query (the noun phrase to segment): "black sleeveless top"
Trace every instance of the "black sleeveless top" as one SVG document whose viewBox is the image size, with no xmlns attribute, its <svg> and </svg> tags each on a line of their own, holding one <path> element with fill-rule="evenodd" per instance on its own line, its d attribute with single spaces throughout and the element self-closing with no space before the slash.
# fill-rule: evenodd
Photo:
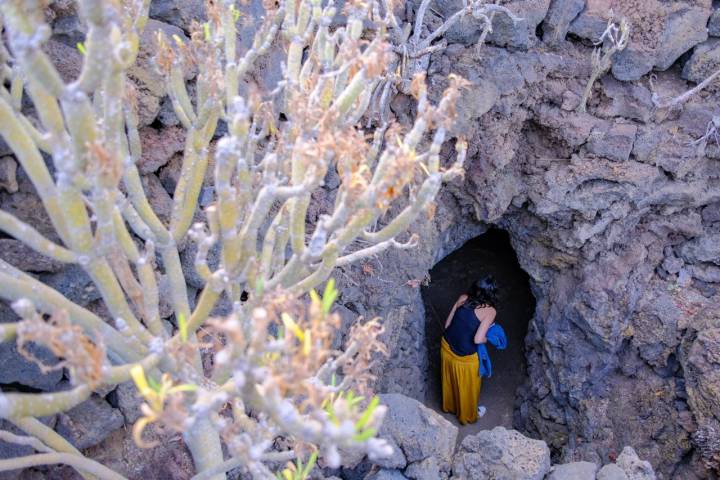
<svg viewBox="0 0 720 480">
<path fill-rule="evenodd" d="M 452 350 L 456 355 L 465 356 L 477 353 L 477 346 L 474 342 L 474 336 L 481 323 L 477 318 L 472 307 L 468 305 L 463 305 L 457 308 L 450 325 L 445 331 L 443 336 L 448 343 Z"/>
</svg>

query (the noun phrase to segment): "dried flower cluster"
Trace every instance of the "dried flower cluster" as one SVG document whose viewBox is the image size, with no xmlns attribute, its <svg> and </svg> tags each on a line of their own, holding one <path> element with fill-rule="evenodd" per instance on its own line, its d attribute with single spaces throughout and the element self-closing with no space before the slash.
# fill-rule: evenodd
<svg viewBox="0 0 720 480">
<path fill-rule="evenodd" d="M 14 341 L 30 357 L 29 343 L 47 346 L 61 361 L 43 368 L 68 368 L 73 388 L 44 395 L 0 391 L 0 415 L 35 438 L 4 434 L 3 439 L 34 446 L 39 454 L 0 461 L 0 471 L 53 463 L 70 464 L 86 478 L 123 478 L 80 452 L 35 418 L 71 409 L 88 398 L 94 390 L 133 379 L 145 403 L 133 433 L 140 445 L 151 446 L 142 436 L 149 423 L 181 432 L 195 462 L 196 479 L 222 479 L 230 468 L 242 467 L 256 478 L 275 478 L 266 462 L 296 460 L 282 472 L 283 478 L 305 478 L 317 460 L 338 467 L 345 452 L 360 451 L 374 459 L 391 453 L 389 445 L 375 436 L 385 410 L 368 392 L 370 364 L 385 349 L 377 339 L 382 327 L 376 319 L 355 324 L 342 351 L 331 348 L 340 322 L 331 307 L 337 295 L 330 277 L 334 267 L 362 260 L 390 248 L 412 248 L 418 239 L 398 240 L 421 213 L 429 211 L 442 182 L 461 172 L 466 149 L 464 139 L 457 139 L 457 163 L 447 171 L 440 168 L 439 152 L 455 116 L 454 104 L 464 83 L 456 77 L 435 106 L 430 103 L 421 68 L 415 62 L 441 47 L 441 35 L 466 13 L 484 18 L 503 8 L 474 1 L 422 40 L 423 18 L 429 2 L 422 1 L 413 31 L 401 28 L 388 0 L 344 1 L 342 25 L 332 1 L 304 0 L 269 2 L 250 49 L 238 51 L 239 6 L 228 0 L 206 2 L 207 23 L 194 25 L 190 41 L 158 35 L 155 65 L 164 76 L 174 111 L 188 134 L 169 221 L 162 221 L 149 203 L 137 166 L 143 154 L 138 131 L 137 93 L 125 76 L 138 55 L 140 33 L 148 19 L 149 0 L 78 0 L 80 17 L 87 25 L 82 71 L 76 81 L 64 82 L 42 47 L 51 34 L 38 1 L 0 0 L 4 44 L 0 42 L 0 133 L 34 185 L 61 242 L 54 242 L 9 213 L 0 212 L 0 230 L 56 261 L 81 266 L 99 290 L 110 317 L 104 319 L 0 259 L 0 297 L 12 303 L 22 322 L 0 325 L 0 341 Z M 273 91 L 261 92 L 244 82 L 257 59 L 275 45 L 285 46 L 284 77 Z M 394 89 L 411 93 L 419 102 L 415 123 L 404 130 L 388 119 L 386 106 Z M 190 242 L 196 246 L 195 270 L 206 284 L 192 310 L 178 251 Z M 315 192 L 333 171 L 341 178 L 334 200 L 314 224 L 307 216 Z M 159 277 L 167 278 L 174 330 L 169 331 L 160 314 Z M 200 213 L 199 198 L 209 168 L 213 169 L 215 199 Z M 191 97 L 182 73 L 197 68 L 196 93 Z M 210 314 L 221 300 L 233 305 L 228 316 L 216 318 Z M 228 132 L 211 148 L 219 121 L 225 121 Z M 219 266 L 212 268 L 207 258 L 212 248 L 220 248 Z M 314 293 L 324 283 L 324 294 Z"/>
<path fill-rule="evenodd" d="M 610 10 L 608 23 L 606 28 L 597 42 L 592 54 L 591 74 L 578 107 L 577 111 L 582 112 L 586 111 L 587 103 L 592 93 L 592 88 L 596 80 L 609 71 L 612 66 L 613 55 L 624 50 L 629 42 L 630 32 L 630 25 L 626 18 L 621 18 L 619 23 L 615 23 L 613 12 Z"/>
</svg>

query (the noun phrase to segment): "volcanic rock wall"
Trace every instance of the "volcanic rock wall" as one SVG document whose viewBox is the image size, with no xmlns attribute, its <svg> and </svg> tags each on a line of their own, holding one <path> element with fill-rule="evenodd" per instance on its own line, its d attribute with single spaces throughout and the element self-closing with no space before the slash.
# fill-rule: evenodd
<svg viewBox="0 0 720 480">
<path fill-rule="evenodd" d="M 720 137 L 696 141 L 720 124 L 720 95 L 713 85 L 674 108 L 656 108 L 656 103 L 678 96 L 720 66 L 720 15 L 707 0 L 528 0 L 500 2 L 524 19 L 516 25 L 498 13 L 487 45 L 476 45 L 483 24 L 468 16 L 446 35 L 447 47 L 430 58 L 428 81 L 436 98 L 452 72 L 472 82 L 458 105 L 459 121 L 454 133 L 470 140 L 466 176 L 443 189 L 433 217 L 412 227 L 423 239 L 418 250 L 386 253 L 368 262 L 336 271 L 342 289 L 339 301 L 347 325 L 358 315 L 384 317 L 390 356 L 376 368 L 378 390 L 424 398 L 426 381 L 425 317 L 419 288 L 433 264 L 492 225 L 508 230 L 521 265 L 529 273 L 537 305 L 526 342 L 529 379 L 518 395 L 515 427 L 548 443 L 559 460 L 609 463 L 629 444 L 665 478 L 706 478 L 720 460 Z M 167 210 L 176 181 L 182 142 L 174 115 L 148 61 L 151 50 L 143 50 L 133 80 L 139 89 L 144 149 L 141 171 L 155 208 Z M 133 395 L 123 386 L 49 422 L 71 437 L 92 438 L 89 452 L 112 464 L 137 453 L 123 433 L 112 430 L 132 421 Z M 100 311 L 99 296 L 83 273 L 41 258 L 14 240 L 1 238 L 1 257 L 36 275 L 79 303 Z M 51 238 L 55 238 L 30 184 L 4 145 L 0 145 L 0 205 Z M 592 45 L 606 27 L 610 10 L 630 20 L 632 31 L 628 48 L 615 56 L 611 72 L 596 83 L 586 114 L 575 111 L 590 74 Z M 80 58 L 73 45 L 82 37 L 73 8 L 64 0 L 51 5 L 55 35 L 49 48 L 66 76 L 75 75 Z M 0 383 L 34 391 L 63 388 L 62 374 L 45 375 L 3 345 Z M 159 28 L 181 36 L 201 13 L 200 0 L 174 2 L 153 0 L 147 36 Z M 189 460 L 185 451 L 164 448 L 148 461 L 161 470 L 141 474 L 178 477 Z M 435 1 L 430 10 L 429 27 L 455 11 L 461 1 Z M 413 101 L 399 94 L 390 106 L 401 123 L 412 113 Z M 279 70 L 267 68 L 254 76 L 256 83 L 273 84 Z M 337 185 L 330 177 L 318 198 L 330 198 Z M 188 277 L 193 279 L 191 249 L 183 253 Z M 13 321 L 13 313 L 0 303 L 0 321 Z M 408 20 L 415 14 L 410 1 L 405 9 Z M 273 50 L 261 65 L 273 65 Z M 91 413 L 104 422 L 84 422 Z M 450 164 L 452 139 L 445 150 Z"/>
<path fill-rule="evenodd" d="M 508 230 L 522 266 L 530 275 L 537 306 L 526 342 L 529 378 L 518 399 L 515 427 L 546 440 L 563 460 L 608 461 L 626 445 L 631 445 L 665 478 L 707 478 L 706 467 L 718 467 L 720 403 L 720 313 L 720 147 L 714 135 L 698 142 L 718 121 L 720 97 L 713 85 L 676 108 L 656 107 L 687 90 L 720 67 L 718 40 L 707 36 L 720 34 L 710 2 L 622 2 L 551 1 L 502 2 L 528 21 L 525 37 L 500 22 L 486 46 L 475 46 L 481 24 L 468 20 L 448 34 L 449 46 L 430 60 L 429 80 L 436 93 L 441 91 L 448 73 L 460 74 L 472 83 L 458 107 L 461 120 L 456 132 L 470 139 L 468 170 L 464 182 L 449 187 L 439 201 L 435 221 L 422 232 L 426 246 L 420 252 L 392 254 L 378 261 L 386 269 L 413 272 L 397 276 L 396 285 L 408 277 L 422 279 L 423 270 L 491 223 Z M 404 306 L 411 294 L 400 288 L 395 296 L 378 298 L 379 310 L 395 316 L 397 346 L 380 382 L 387 389 L 422 396 L 416 376 L 423 374 L 422 337 L 423 307 L 417 299 Z M 586 114 L 575 111 L 590 73 L 592 44 L 603 33 L 611 7 L 617 20 L 623 15 L 633 24 L 629 48 L 615 57 L 612 72 L 596 83 Z M 409 102 L 396 97 L 393 108 L 400 114 Z M 452 2 L 438 2 L 438 14 L 452 10 Z M 365 294 L 356 304 L 373 305 L 374 294 Z M 391 310 L 393 301 L 404 305 Z"/>
</svg>

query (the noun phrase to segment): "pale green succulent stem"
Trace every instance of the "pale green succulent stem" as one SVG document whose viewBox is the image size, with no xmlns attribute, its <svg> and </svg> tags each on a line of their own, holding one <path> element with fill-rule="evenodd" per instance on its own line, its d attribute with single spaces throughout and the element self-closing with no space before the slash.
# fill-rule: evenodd
<svg viewBox="0 0 720 480">
<path fill-rule="evenodd" d="M 17 334 L 17 330 L 18 324 L 16 323 L 2 323 L 0 326 L 0 342 L 7 342 L 15 339 Z"/>
<path fill-rule="evenodd" d="M 0 460 L 0 471 L 18 470 L 30 467 L 57 464 L 63 464 L 71 466 L 79 471 L 86 472 L 96 476 L 99 480 L 127 480 L 127 478 L 120 475 L 99 463 L 84 456 L 67 453 L 43 453 L 20 457 L 4 460 Z"/>
<path fill-rule="evenodd" d="M 133 361 L 140 358 L 145 348 L 136 340 L 123 336 L 96 315 L 71 301 L 57 291 L 1 260 L 0 261 L 0 284 L 4 286 L 0 291 L 0 296 L 10 302 L 24 298 L 31 300 L 38 309 L 44 313 L 51 314 L 58 310 L 66 310 L 72 322 L 78 324 L 91 338 L 99 333 L 110 350 L 119 360 L 124 362 Z"/>
<path fill-rule="evenodd" d="M 364 68 L 354 75 L 352 79 L 335 101 L 333 107 L 337 109 L 341 116 L 346 115 L 356 100 L 360 96 L 368 81 L 368 77 Z"/>
<path fill-rule="evenodd" d="M 55 97 L 52 96 L 42 85 L 38 85 L 35 81 L 28 82 L 27 91 L 32 100 L 42 124 L 47 132 L 55 136 L 57 140 L 61 140 L 66 134 L 65 125 L 63 115 Z M 52 151 L 47 152 L 52 154 Z"/>
<path fill-rule="evenodd" d="M 61 102 L 64 116 L 72 141 L 74 148 L 74 155 L 69 159 L 64 159 L 63 164 L 58 163 L 58 158 L 55 159 L 57 169 L 63 171 L 71 175 L 80 172 L 85 169 L 89 155 L 87 155 L 89 146 L 97 142 L 99 135 L 97 131 L 97 126 L 95 122 L 95 114 L 92 105 L 86 96 L 79 95 L 69 100 Z"/>
<path fill-rule="evenodd" d="M 65 241 L 66 228 L 64 221 L 63 208 L 59 200 L 53 180 L 39 152 L 30 138 L 17 120 L 10 106 L 4 99 L 0 99 L 0 134 L 11 148 L 36 189 L 55 229 Z"/>
<path fill-rule="evenodd" d="M 429 203 L 436 195 L 441 185 L 442 174 L 436 173 L 427 178 L 423 183 L 414 201 L 409 205 L 386 226 L 377 232 L 364 232 L 363 238 L 375 243 L 390 239 L 396 236 L 407 229 L 410 224 Z"/>
<path fill-rule="evenodd" d="M 177 185 L 174 198 L 171 225 L 172 236 L 177 243 L 183 238 L 190 226 L 198 204 L 198 200 L 202 187 L 209 159 L 208 144 L 216 127 L 219 116 L 219 109 L 211 109 L 207 122 L 202 129 L 190 131 L 186 142 L 185 157 L 183 163 L 182 172 Z"/>
<path fill-rule="evenodd" d="M 159 354 L 154 353 L 148 355 L 137 362 L 108 367 L 103 370 L 102 377 L 102 383 L 106 385 L 114 385 L 128 381 L 131 377 L 131 370 L 138 365 L 142 366 L 144 371 L 150 372 L 158 366 L 163 359 L 163 357 Z"/>
<path fill-rule="evenodd" d="M 219 435 L 208 417 L 201 417 L 196 420 L 192 428 L 185 432 L 184 439 L 192 455 L 195 468 L 198 473 L 211 469 L 215 466 L 223 462 L 223 457 L 222 448 Z M 225 480 L 226 477 L 224 472 L 209 477 L 209 480 Z"/>
<path fill-rule="evenodd" d="M 76 254 L 69 250 L 52 242 L 46 238 L 31 226 L 23 222 L 10 214 L 0 210 L 0 230 L 13 237 L 21 241 L 34 250 L 41 254 L 60 262 L 69 263 L 75 263 L 78 259 Z"/>
<path fill-rule="evenodd" d="M 52 429 L 33 417 L 23 417 L 25 418 L 11 419 L 9 421 L 28 434 L 33 436 L 52 449 L 58 452 L 82 456 L 81 452 L 75 448 L 72 444 Z M 94 480 L 98 477 L 79 470 L 80 475 L 87 480 Z"/>
<path fill-rule="evenodd" d="M 338 257 L 338 247 L 334 244 L 329 244 L 324 253 L 320 267 L 310 275 L 304 279 L 294 284 L 290 289 L 295 294 L 300 295 L 314 288 L 318 285 L 327 280 L 334 269 L 336 261 Z"/>
<path fill-rule="evenodd" d="M 33 35 L 38 27 L 20 7 L 21 2 L 3 2 L 4 9 L 3 14 L 7 15 L 7 20 L 4 24 L 9 33 L 8 37 L 12 46 L 17 47 L 18 59 L 22 66 L 23 71 L 33 80 L 44 87 L 51 95 L 57 98 L 61 96 L 65 87 L 60 76 L 47 56 L 37 45 L 27 46 L 30 42 L 28 41 Z"/>
<path fill-rule="evenodd" d="M 19 111 L 21 108 L 24 83 L 19 68 L 13 69 L 13 73 L 11 82 L 10 95 L 12 99 L 12 107 Z"/>
<path fill-rule="evenodd" d="M 168 90 L 171 94 L 171 100 L 173 101 L 174 107 L 179 119 L 186 119 L 183 123 L 186 128 L 190 129 L 192 125 L 196 123 L 197 118 L 188 93 L 182 71 L 178 64 L 174 64 L 171 68 L 169 80 Z"/>
<path fill-rule="evenodd" d="M 89 398 L 92 392 L 89 386 L 85 385 L 81 385 L 70 390 L 60 392 L 36 394 L 32 393 L 0 393 L 0 418 L 21 418 L 31 416 L 39 417 L 51 415 L 71 409 Z"/>
<path fill-rule="evenodd" d="M 145 344 L 149 343 L 153 339 L 150 334 L 139 321 L 132 311 L 128 303 L 125 295 L 118 281 L 106 260 L 92 260 L 86 270 L 98 288 L 106 305 L 116 319 L 121 318 L 128 326 L 133 337 L 141 341 Z"/>
<path fill-rule="evenodd" d="M 197 302 L 197 304 L 188 321 L 188 331 L 196 331 L 205 322 L 220 296 L 221 291 L 217 291 L 208 283 L 203 289 Z"/>
</svg>

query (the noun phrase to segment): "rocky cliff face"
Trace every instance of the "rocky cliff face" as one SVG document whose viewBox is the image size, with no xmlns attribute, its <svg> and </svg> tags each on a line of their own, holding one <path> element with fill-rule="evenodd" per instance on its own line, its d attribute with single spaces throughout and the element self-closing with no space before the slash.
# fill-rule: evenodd
<svg viewBox="0 0 720 480">
<path fill-rule="evenodd" d="M 720 136 L 696 142 L 720 124 L 720 95 L 714 85 L 674 108 L 656 108 L 655 103 L 681 94 L 720 66 L 720 13 L 706 0 L 663 1 L 649 0 L 515 0 L 501 2 L 523 19 L 517 26 L 498 15 L 487 45 L 476 47 L 482 24 L 469 18 L 447 33 L 448 47 L 430 58 L 428 77 L 432 91 L 439 94 L 451 72 L 472 82 L 458 107 L 460 120 L 455 133 L 465 135 L 470 142 L 466 177 L 442 191 L 434 218 L 413 227 L 423 240 L 418 250 L 386 253 L 365 264 L 340 269 L 336 276 L 343 289 L 339 301 L 348 323 L 357 315 L 384 317 L 391 356 L 377 367 L 377 390 L 424 398 L 428 357 L 424 343 L 425 317 L 418 287 L 434 263 L 493 224 L 508 231 L 522 267 L 530 276 L 537 307 L 526 339 L 528 379 L 518 395 L 515 428 L 546 441 L 559 461 L 613 462 L 629 444 L 664 478 L 705 478 L 720 467 L 720 213 Z M 145 151 L 142 174 L 156 206 L 168 205 L 177 177 L 177 153 L 183 142 L 174 134 L 177 120 L 145 67 L 133 75 L 142 96 Z M 38 257 L 14 240 L 0 238 L 0 256 L 36 274 L 88 308 L 97 308 L 97 295 L 84 275 Z M 0 145 L 0 205 L 52 238 L 51 228 L 26 177 L 21 173 L 4 145 Z M 592 42 L 600 38 L 611 10 L 632 22 L 629 48 L 614 57 L 612 71 L 596 83 L 586 114 L 575 111 L 590 73 Z M 82 35 L 66 2 L 54 2 L 56 58 L 72 76 L 79 54 L 71 47 Z M 93 400 L 94 408 L 115 421 L 87 447 L 108 451 L 127 442 L 111 432 L 130 411 L 128 396 L 119 390 Z M 42 390 L 54 388 L 63 379 L 41 375 L 12 352 L 0 349 L 5 368 L 0 383 Z M 195 2 L 153 1 L 151 29 L 183 29 L 200 10 Z M 399 94 L 390 106 L 401 121 L 411 113 L 411 100 Z M 462 3 L 436 0 L 432 24 Z M 74 421 L 72 411 L 56 422 L 68 428 L 97 428 Z M 188 461 L 185 452 L 166 454 L 179 466 Z M 259 82 L 271 82 L 278 72 L 269 70 L 257 76 Z M 12 313 L 0 304 L 0 321 L 11 321 Z M 404 460 L 408 466 L 424 459 Z"/>
<path fill-rule="evenodd" d="M 552 1 L 544 18 L 522 42 L 495 40 L 478 52 L 474 25 L 463 24 L 450 35 L 452 43 L 430 60 L 429 79 L 439 92 L 448 73 L 457 73 L 473 82 L 459 107 L 462 119 L 458 130 L 470 139 L 468 172 L 463 183 L 452 186 L 440 199 L 435 220 L 423 228 L 424 249 L 411 255 L 391 254 L 379 261 L 394 284 L 421 278 L 426 268 L 492 223 L 508 230 L 522 266 L 530 275 L 537 306 L 527 339 L 528 381 L 519 394 L 515 427 L 546 440 L 561 459 L 601 462 L 617 456 L 625 445 L 634 445 L 641 457 L 649 460 L 663 478 L 705 478 L 718 461 L 718 391 L 720 304 L 720 148 L 713 135 L 697 143 L 714 124 L 720 98 L 712 86 L 679 107 L 658 109 L 655 104 L 683 93 L 698 81 L 719 68 L 714 36 L 717 16 L 706 2 L 654 2 L 596 2 Z M 422 342 L 423 308 L 417 297 L 401 288 L 391 297 L 349 287 L 344 297 L 353 305 L 363 304 L 387 315 L 393 354 L 380 385 L 420 397 L 423 371 Z M 629 48 L 615 58 L 612 71 L 594 87 L 587 114 L 574 111 L 591 70 L 589 40 L 597 39 L 605 28 L 609 7 L 630 19 L 633 31 Z M 523 18 L 537 18 L 538 2 L 508 2 Z M 397 112 L 407 103 L 398 98 L 393 102 Z M 501 24 L 494 37 L 502 36 Z M 380 280 L 364 279 L 370 285 Z"/>
</svg>

